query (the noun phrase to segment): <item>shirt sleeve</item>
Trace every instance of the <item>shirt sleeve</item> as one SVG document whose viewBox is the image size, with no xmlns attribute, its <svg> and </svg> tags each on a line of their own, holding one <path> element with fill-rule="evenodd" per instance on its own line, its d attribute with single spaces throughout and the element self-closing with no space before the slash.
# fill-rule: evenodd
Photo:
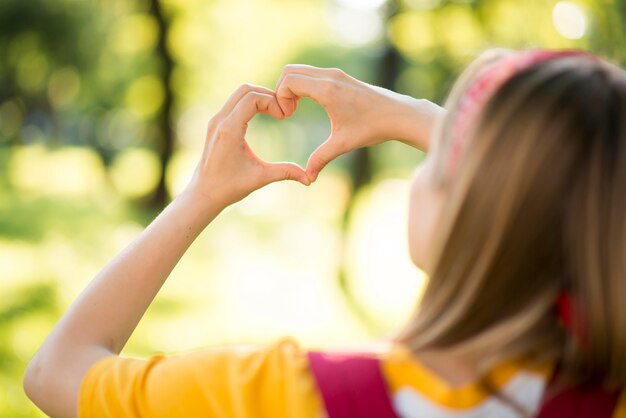
<svg viewBox="0 0 626 418">
<path fill-rule="evenodd" d="M 79 396 L 79 417 L 135 418 L 141 417 L 158 418 L 162 417 L 277 418 L 320 418 L 323 414 L 322 402 L 310 371 L 306 353 L 292 339 L 284 339 L 269 347 L 254 351 L 232 348 L 206 350 L 189 354 L 169 357 L 158 355 L 145 360 L 111 356 L 100 360 L 89 369 L 82 383 Z"/>
</svg>

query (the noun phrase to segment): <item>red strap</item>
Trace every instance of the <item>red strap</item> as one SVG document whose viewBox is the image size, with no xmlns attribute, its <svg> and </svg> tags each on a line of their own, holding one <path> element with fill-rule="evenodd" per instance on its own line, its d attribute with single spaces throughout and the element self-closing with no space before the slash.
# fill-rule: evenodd
<svg viewBox="0 0 626 418">
<path fill-rule="evenodd" d="M 322 396 L 329 418 L 398 418 L 391 404 L 377 358 L 371 355 L 359 354 L 341 355 L 316 352 L 308 352 L 310 367 Z M 559 393 L 547 399 L 541 407 L 536 418 L 611 418 L 619 401 L 620 391 L 609 392 L 598 389 L 574 388 Z"/>
<path fill-rule="evenodd" d="M 371 355 L 363 354 L 342 355 L 317 352 L 309 352 L 308 355 L 310 367 L 322 396 L 327 413 L 329 418 L 398 418 L 391 404 L 382 374 L 380 370 L 378 359 Z"/>
<path fill-rule="evenodd" d="M 563 417 L 574 418 L 611 418 L 617 406 L 620 394 L 620 391 L 609 392 L 597 389 L 587 389 L 575 388 L 564 391 L 545 401 L 541 408 L 537 418 L 559 418 Z"/>
</svg>

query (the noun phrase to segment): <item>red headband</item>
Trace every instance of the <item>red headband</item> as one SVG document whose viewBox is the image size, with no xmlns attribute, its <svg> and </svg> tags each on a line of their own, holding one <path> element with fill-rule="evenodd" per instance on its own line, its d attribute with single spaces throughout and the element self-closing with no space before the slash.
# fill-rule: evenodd
<svg viewBox="0 0 626 418">
<path fill-rule="evenodd" d="M 580 56 L 597 59 L 594 55 L 587 52 L 572 50 L 565 50 L 555 51 L 538 49 L 520 52 L 499 60 L 487 68 L 482 75 L 478 77 L 461 97 L 455 121 L 453 122 L 449 161 L 451 172 L 455 171 L 459 160 L 464 151 L 469 134 L 475 127 L 478 114 L 495 92 L 507 81 L 516 74 L 544 61 L 563 57 Z"/>
</svg>

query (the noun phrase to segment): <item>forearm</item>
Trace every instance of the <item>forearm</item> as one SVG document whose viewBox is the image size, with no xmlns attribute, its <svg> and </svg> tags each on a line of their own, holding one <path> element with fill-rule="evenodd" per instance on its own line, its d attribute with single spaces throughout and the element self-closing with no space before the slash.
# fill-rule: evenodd
<svg viewBox="0 0 626 418">
<path fill-rule="evenodd" d="M 54 396 L 55 386 L 50 384 L 49 378 L 61 374 L 80 378 L 73 386 L 79 385 L 80 379 L 91 365 L 100 358 L 112 354 L 119 354 L 139 321 L 176 264 L 193 241 L 212 219 L 220 212 L 221 208 L 210 204 L 200 204 L 187 194 L 183 194 L 173 201 L 151 224 L 139 237 L 103 268 L 66 313 L 46 340 L 29 366 L 25 382 L 27 391 L 42 409 Z M 45 412 L 57 412 L 51 406 Z M 63 411 L 59 411 L 58 416 L 64 416 Z"/>
</svg>

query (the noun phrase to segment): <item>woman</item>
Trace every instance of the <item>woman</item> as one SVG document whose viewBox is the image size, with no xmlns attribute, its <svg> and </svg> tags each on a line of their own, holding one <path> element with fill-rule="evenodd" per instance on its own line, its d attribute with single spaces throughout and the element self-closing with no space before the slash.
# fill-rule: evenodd
<svg viewBox="0 0 626 418">
<path fill-rule="evenodd" d="M 95 416 L 136 417 L 186 416 L 259 417 L 320 417 L 329 403 L 320 394 L 305 351 L 288 338 L 269 348 L 241 355 L 234 349 L 208 350 L 182 356 L 156 356 L 146 360 L 119 358 L 119 353 L 155 295 L 191 242 L 224 208 L 270 182 L 288 179 L 310 185 L 326 164 L 342 153 L 395 138 L 430 153 L 412 180 L 409 233 L 412 260 L 429 274 L 430 280 L 416 313 L 389 349 L 377 354 L 395 413 L 403 417 L 532 416 L 542 407 L 549 379 L 554 380 L 553 390 L 583 383 L 619 390 L 626 382 L 626 267 L 621 253 L 626 244 L 626 74 L 589 54 L 577 52 L 526 51 L 514 54 L 497 51 L 483 56 L 463 74 L 444 110 L 427 101 L 417 100 L 359 82 L 338 70 L 289 65 L 279 79 L 276 92 L 247 84 L 236 91 L 210 122 L 204 151 L 190 184 L 134 242 L 103 269 L 56 326 L 31 363 L 25 375 L 25 392 L 52 417 Z M 258 112 L 281 119 L 292 114 L 302 96 L 312 97 L 326 108 L 332 123 L 331 137 L 310 156 L 306 171 L 292 163 L 265 163 L 253 154 L 244 139 L 248 121 Z"/>
</svg>

